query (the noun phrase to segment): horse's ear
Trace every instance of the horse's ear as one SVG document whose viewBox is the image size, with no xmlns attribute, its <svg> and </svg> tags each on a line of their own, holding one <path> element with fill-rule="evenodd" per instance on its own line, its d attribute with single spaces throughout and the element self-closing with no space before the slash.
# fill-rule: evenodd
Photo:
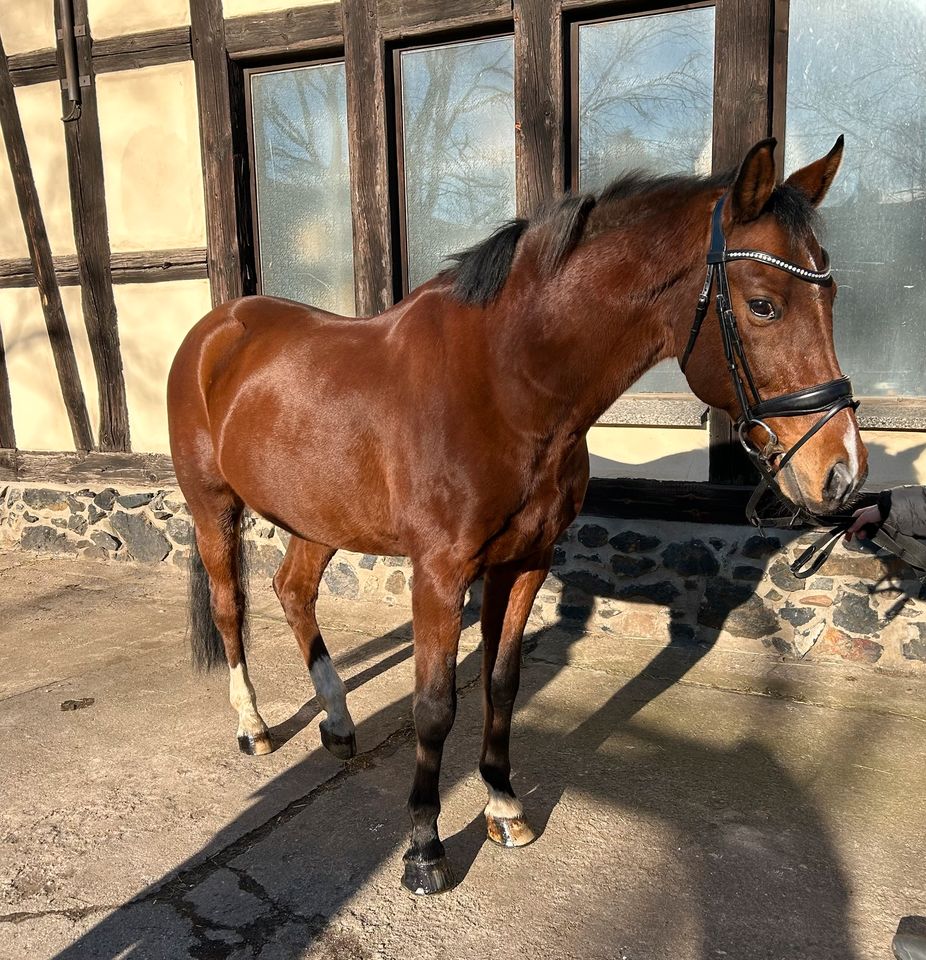
<svg viewBox="0 0 926 960">
<path fill-rule="evenodd" d="M 745 223 L 756 219 L 760 214 L 776 186 L 776 172 L 774 154 L 776 143 L 775 138 L 768 138 L 754 145 L 747 154 L 741 164 L 731 191 L 731 218 L 734 223 Z"/>
<path fill-rule="evenodd" d="M 833 147 L 827 155 L 793 173 L 787 180 L 786 184 L 798 190 L 806 196 L 814 206 L 818 206 L 824 198 L 839 169 L 843 153 L 844 143 L 844 136 L 840 135 Z"/>
</svg>

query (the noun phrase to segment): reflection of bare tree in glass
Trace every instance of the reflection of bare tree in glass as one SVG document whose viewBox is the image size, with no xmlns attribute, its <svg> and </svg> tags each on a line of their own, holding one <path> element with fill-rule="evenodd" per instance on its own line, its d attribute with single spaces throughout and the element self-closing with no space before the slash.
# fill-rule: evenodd
<svg viewBox="0 0 926 960">
<path fill-rule="evenodd" d="M 713 16 L 710 10 L 697 10 L 580 27 L 579 82 L 580 176 L 583 189 L 598 189 L 624 170 L 639 168 L 669 171 L 694 171 L 706 161 L 709 166 L 712 105 Z"/>
<path fill-rule="evenodd" d="M 264 291 L 309 301 L 328 309 L 350 313 L 353 309 L 349 168 L 347 162 L 345 79 L 341 63 L 258 76 L 253 91 L 261 236 L 261 260 Z"/>
<path fill-rule="evenodd" d="M 830 246 L 840 285 L 836 322 L 837 345 L 843 366 L 852 373 L 858 393 L 923 395 L 922 369 L 926 366 L 926 339 L 923 335 L 923 318 L 926 314 L 926 10 L 919 0 L 892 0 L 879 7 L 877 25 L 871 24 L 869 6 L 853 0 L 819 0 L 792 5 L 788 87 L 787 160 L 792 167 L 808 161 L 842 132 L 847 140 L 843 167 L 826 204 Z"/>
<path fill-rule="evenodd" d="M 514 213 L 513 64 L 512 43 L 506 39 L 454 45 L 403 54 L 402 65 L 406 211 L 410 286 L 435 273 L 445 255 L 482 238 L 490 229 Z"/>
</svg>

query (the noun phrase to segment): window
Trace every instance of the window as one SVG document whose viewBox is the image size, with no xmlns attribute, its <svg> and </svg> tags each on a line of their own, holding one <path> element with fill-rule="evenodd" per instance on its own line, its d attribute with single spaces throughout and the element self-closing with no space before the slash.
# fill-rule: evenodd
<svg viewBox="0 0 926 960">
<path fill-rule="evenodd" d="M 834 318 L 837 350 L 842 367 L 851 373 L 857 396 L 923 396 L 926 361 L 926 57 L 926 7 L 921 0 L 886 0 L 878 5 L 875 23 L 870 4 L 855 0 L 792 0 L 790 7 L 786 133 L 786 168 L 792 170 L 823 155 L 841 132 L 847 137 L 843 165 L 825 202 L 825 244 L 829 248 L 839 289 Z"/>
<path fill-rule="evenodd" d="M 397 52 L 399 143 L 403 285 L 409 291 L 436 274 L 447 255 L 473 245 L 516 213 L 515 176 L 513 38 L 503 37 Z"/>
<path fill-rule="evenodd" d="M 354 298 L 350 177 L 347 141 L 345 72 L 343 61 L 282 69 L 249 71 L 246 80 L 249 105 L 259 289 L 262 293 L 287 297 L 342 314 L 354 314 Z"/>
<path fill-rule="evenodd" d="M 714 22 L 714 7 L 704 7 L 573 25 L 572 42 L 573 96 L 572 166 L 574 186 L 585 191 L 598 191 L 622 173 L 638 168 L 661 173 L 711 173 Z M 662 363 L 635 384 L 630 393 L 685 393 L 689 389 L 675 359 Z"/>
</svg>

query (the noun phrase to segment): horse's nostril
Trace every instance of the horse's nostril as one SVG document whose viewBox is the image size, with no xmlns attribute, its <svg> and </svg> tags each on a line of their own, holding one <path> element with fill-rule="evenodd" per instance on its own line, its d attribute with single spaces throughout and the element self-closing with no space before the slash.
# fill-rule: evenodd
<svg viewBox="0 0 926 960">
<path fill-rule="evenodd" d="M 824 489 L 825 498 L 830 502 L 840 502 L 845 499 L 852 487 L 852 475 L 847 465 L 840 460 L 830 469 Z"/>
</svg>

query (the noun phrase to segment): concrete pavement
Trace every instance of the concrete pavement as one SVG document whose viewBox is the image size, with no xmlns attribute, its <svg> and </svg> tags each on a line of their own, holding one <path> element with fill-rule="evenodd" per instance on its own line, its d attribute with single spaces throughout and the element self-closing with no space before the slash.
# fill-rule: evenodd
<svg viewBox="0 0 926 960">
<path fill-rule="evenodd" d="M 837 664 L 792 664 L 690 648 L 664 650 L 661 636 L 630 643 L 583 632 L 572 622 L 530 635 L 513 741 L 514 783 L 541 838 L 532 847 L 510 852 L 487 843 L 481 811 L 485 795 L 476 770 L 481 732 L 477 632 L 470 626 L 461 643 L 459 716 L 444 756 L 442 833 L 460 885 L 440 898 L 416 900 L 399 886 L 414 745 L 410 716 L 412 667 L 409 624 L 389 606 L 325 599 L 318 615 L 349 694 L 362 754 L 344 766 L 320 748 L 318 712 L 294 641 L 266 584 L 254 584 L 251 668 L 260 707 L 280 747 L 266 759 L 238 755 L 225 676 L 192 675 L 184 642 L 185 582 L 180 570 L 11 554 L 0 557 L 0 727 L 5 745 L 0 816 L 0 958 L 137 958 L 479 958 L 499 956 L 625 960 L 876 960 L 890 957 L 890 942 L 901 916 L 926 915 L 926 681 Z"/>
</svg>

